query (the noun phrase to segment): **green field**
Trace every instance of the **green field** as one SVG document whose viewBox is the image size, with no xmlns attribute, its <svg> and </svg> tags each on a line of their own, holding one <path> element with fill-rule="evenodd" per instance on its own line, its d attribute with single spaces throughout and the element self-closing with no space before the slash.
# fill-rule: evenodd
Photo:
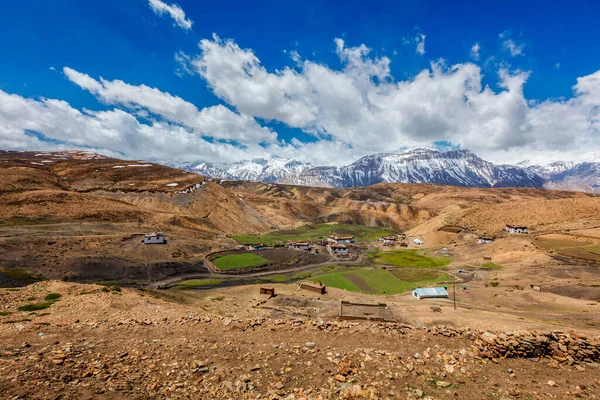
<svg viewBox="0 0 600 400">
<path fill-rule="evenodd" d="M 233 238 L 241 244 L 264 243 L 271 245 L 279 243 L 285 243 L 289 241 L 299 241 L 303 240 L 320 241 L 322 238 L 332 234 L 349 235 L 355 236 L 357 241 L 366 240 L 375 240 L 380 236 L 394 234 L 395 230 L 388 228 L 369 227 L 360 225 L 336 224 L 316 224 L 302 227 L 292 230 L 282 230 L 260 235 L 234 235 Z"/>
<path fill-rule="evenodd" d="M 178 283 L 177 286 L 179 288 L 189 288 L 209 286 L 213 286 L 221 284 L 224 281 L 217 279 L 189 279 L 191 280 L 186 280 Z"/>
<path fill-rule="evenodd" d="M 481 265 L 482 268 L 487 269 L 499 270 L 502 269 L 502 266 L 498 264 L 491 262 L 487 262 Z"/>
<path fill-rule="evenodd" d="M 369 258 L 376 264 L 392 265 L 398 267 L 422 268 L 433 269 L 444 269 L 451 261 L 450 259 L 443 257 L 435 257 L 427 256 L 425 252 L 420 250 L 399 250 L 393 251 L 378 252 L 369 254 Z"/>
<path fill-rule="evenodd" d="M 397 269 L 396 268 L 389 270 L 381 268 L 373 269 L 353 269 L 349 271 L 345 271 L 335 272 L 314 277 L 310 279 L 315 282 L 320 282 L 324 285 L 354 292 L 358 292 L 370 294 L 392 294 L 401 293 L 410 290 L 415 287 L 438 282 L 450 280 L 450 276 L 444 273 L 435 271 L 421 271 Z"/>
<path fill-rule="evenodd" d="M 249 267 L 260 266 L 269 263 L 269 260 L 259 255 L 251 253 L 243 253 L 241 254 L 235 254 L 218 257 L 212 260 L 212 263 L 219 269 L 240 269 Z"/>
</svg>

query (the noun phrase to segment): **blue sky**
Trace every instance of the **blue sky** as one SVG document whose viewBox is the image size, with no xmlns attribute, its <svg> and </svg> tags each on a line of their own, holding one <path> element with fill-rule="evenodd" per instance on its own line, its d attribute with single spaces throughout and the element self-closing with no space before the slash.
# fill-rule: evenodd
<svg viewBox="0 0 600 400">
<path fill-rule="evenodd" d="M 523 159 L 573 158 L 599 150 L 598 121 L 600 53 L 594 47 L 600 37 L 599 3 L 588 1 L 563 1 L 441 2 L 437 1 L 329 2 L 316 1 L 218 2 L 143 0 L 117 1 L 31 0 L 3 3 L 0 24 L 2 58 L 0 74 L 0 148 L 87 148 L 123 157 L 227 161 L 266 155 L 293 157 L 316 163 L 343 164 L 369 153 L 442 143 L 472 150 L 491 160 L 513 162 Z M 101 77 L 114 85 L 97 88 Z M 169 12 L 175 10 L 185 15 L 178 19 Z"/>
</svg>

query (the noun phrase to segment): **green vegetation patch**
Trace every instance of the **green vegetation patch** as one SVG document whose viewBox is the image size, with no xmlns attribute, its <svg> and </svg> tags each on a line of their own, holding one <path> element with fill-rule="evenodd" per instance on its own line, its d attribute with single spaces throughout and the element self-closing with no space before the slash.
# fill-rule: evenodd
<svg viewBox="0 0 600 400">
<path fill-rule="evenodd" d="M 585 249 L 589 252 L 595 254 L 600 255 L 600 245 L 590 245 L 592 246 L 587 246 Z"/>
<path fill-rule="evenodd" d="M 7 316 L 12 314 L 12 312 L 8 311 L 0 311 L 0 316 Z"/>
<path fill-rule="evenodd" d="M 304 240 L 319 241 L 328 236 L 334 234 L 355 236 L 357 241 L 368 240 L 374 240 L 381 236 L 395 234 L 394 230 L 390 228 L 374 227 L 369 227 L 360 225 L 338 224 L 317 224 L 304 226 L 293 230 L 282 230 L 260 235 L 234 235 L 233 238 L 241 244 L 247 245 L 254 243 L 265 243 L 269 245 L 284 244 L 290 241 L 299 241 Z"/>
<path fill-rule="evenodd" d="M 49 301 L 57 300 L 61 298 L 62 296 L 61 294 L 57 293 L 50 293 L 45 296 L 44 300 Z"/>
<path fill-rule="evenodd" d="M 49 308 L 53 303 L 54 305 L 54 301 L 49 301 L 45 302 L 31 304 L 29 304 L 16 308 L 20 311 L 36 311 L 45 309 Z"/>
<path fill-rule="evenodd" d="M 284 283 L 288 281 L 289 280 L 288 276 L 282 274 L 280 275 L 274 275 L 262 277 L 258 280 L 261 282 L 268 283 Z"/>
<path fill-rule="evenodd" d="M 270 261 L 259 255 L 251 253 L 244 253 L 242 254 L 236 254 L 228 255 L 216 258 L 212 261 L 215 266 L 219 269 L 239 269 L 258 266 L 265 265 Z"/>
<path fill-rule="evenodd" d="M 382 251 L 368 254 L 370 259 L 375 263 L 379 264 L 392 265 L 398 267 L 420 268 L 435 269 L 444 269 L 451 261 L 450 259 L 443 257 L 435 257 L 427 256 L 426 253 L 421 250 L 398 250 L 394 251 Z"/>
<path fill-rule="evenodd" d="M 18 268 L 0 268 L 0 287 L 17 287 L 26 286 L 33 283 L 45 280 L 45 278 L 41 276 L 33 274 L 28 271 L 24 269 Z"/>
<path fill-rule="evenodd" d="M 503 268 L 502 265 L 491 262 L 487 262 L 483 264 L 480 266 L 484 269 L 486 269 L 499 270 Z"/>
<path fill-rule="evenodd" d="M 367 269 L 363 269 L 335 272 L 314 277 L 310 279 L 315 282 L 320 282 L 324 285 L 355 292 L 360 292 L 370 294 L 390 294 L 401 293 L 410 290 L 415 287 L 443 281 L 450 280 L 450 276 L 444 273 L 433 271 L 417 271 L 397 269 L 388 270 L 383 268 Z"/>
</svg>

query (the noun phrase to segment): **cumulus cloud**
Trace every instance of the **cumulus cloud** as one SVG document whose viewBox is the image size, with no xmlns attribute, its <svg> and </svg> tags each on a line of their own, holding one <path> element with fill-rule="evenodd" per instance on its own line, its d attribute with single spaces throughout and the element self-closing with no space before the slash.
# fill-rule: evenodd
<svg viewBox="0 0 600 400">
<path fill-rule="evenodd" d="M 479 43 L 477 42 L 471 47 L 470 54 L 471 58 L 472 58 L 476 61 L 478 61 L 480 57 L 480 54 L 479 54 L 481 47 Z"/>
<path fill-rule="evenodd" d="M 561 62 L 557 62 L 554 66 L 555 69 L 560 69 L 561 64 L 559 63 Z"/>
<path fill-rule="evenodd" d="M 390 73 L 390 60 L 385 57 L 370 56 L 370 48 L 364 45 L 349 48 L 341 38 L 334 41 L 337 54 L 344 65 L 342 70 L 334 70 L 320 63 L 304 59 L 298 69 L 267 70 L 252 50 L 240 48 L 233 40 L 223 40 L 215 36 L 200 43 L 200 55 L 191 58 L 191 64 L 206 81 L 215 94 L 244 114 L 281 122 L 313 133 L 320 138 L 328 138 L 348 145 L 362 154 L 411 146 L 427 145 L 435 141 L 443 141 L 488 154 L 507 154 L 507 149 L 535 148 L 556 150 L 562 139 L 548 140 L 547 135 L 578 137 L 578 144 L 594 143 L 593 114 L 599 111 L 584 107 L 589 94 L 582 95 L 593 84 L 587 80 L 578 86 L 574 98 L 568 102 L 552 101 L 534 104 L 525 98 L 523 88 L 529 76 L 529 72 L 513 71 L 504 68 L 499 71 L 500 91 L 482 85 L 481 68 L 469 62 L 451 65 L 439 60 L 409 80 L 396 82 Z M 577 117 L 580 121 L 565 132 L 562 123 L 560 129 L 554 129 L 544 122 L 544 114 L 557 112 L 570 113 L 569 119 Z"/>
<path fill-rule="evenodd" d="M 277 134 L 266 128 L 262 127 L 251 117 L 235 113 L 226 107 L 221 105 L 205 108 L 200 110 L 193 104 L 173 95 L 145 85 L 134 86 L 119 80 L 108 81 L 102 78 L 97 80 L 85 74 L 68 67 L 64 67 L 63 72 L 70 81 L 94 94 L 102 103 L 120 105 L 133 110 L 146 110 L 167 120 L 184 125 L 200 135 L 218 139 L 233 140 L 243 143 L 273 142 L 277 140 Z"/>
<path fill-rule="evenodd" d="M 170 5 L 160 0 L 149 0 L 149 4 L 151 8 L 155 14 L 160 15 L 167 14 L 174 20 L 174 24 L 185 30 L 191 30 L 193 21 L 187 18 L 182 8 L 176 4 L 172 4 Z"/>
</svg>

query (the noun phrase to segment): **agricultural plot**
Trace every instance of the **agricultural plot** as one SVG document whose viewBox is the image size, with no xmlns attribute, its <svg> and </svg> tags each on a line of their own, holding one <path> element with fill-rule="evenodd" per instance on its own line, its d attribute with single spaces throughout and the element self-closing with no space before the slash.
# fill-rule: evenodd
<svg viewBox="0 0 600 400">
<path fill-rule="evenodd" d="M 320 282 L 324 285 L 354 292 L 373 294 L 392 294 L 401 293 L 410 290 L 415 287 L 438 282 L 446 281 L 452 278 L 447 274 L 435 271 L 427 271 L 395 269 L 388 270 L 381 268 L 373 269 L 353 269 L 349 271 L 340 271 L 318 276 L 310 279 L 315 282 Z"/>
<path fill-rule="evenodd" d="M 365 240 L 375 240 L 380 236 L 393 234 L 396 232 L 389 228 L 376 228 L 358 225 L 336 224 L 317 224 L 302 227 L 292 230 L 286 230 L 276 231 L 261 235 L 234 235 L 233 238 L 241 244 L 264 243 L 271 245 L 293 241 L 309 240 L 312 241 L 319 241 L 331 234 L 348 235 L 354 235 L 358 241 Z"/>
<path fill-rule="evenodd" d="M 240 269 L 244 268 L 260 266 L 269 263 L 269 260 L 259 255 L 251 253 L 243 253 L 239 254 L 234 254 L 218 257 L 212 260 L 212 262 L 218 269 L 222 269 L 226 270 L 231 269 Z"/>
<path fill-rule="evenodd" d="M 426 253 L 420 250 L 398 250 L 396 251 L 380 251 L 375 253 L 371 253 L 369 256 L 374 263 L 378 264 L 391 265 L 397 267 L 421 268 L 428 269 L 444 269 L 451 261 L 450 259 L 443 257 L 433 257 L 426 255 Z"/>
<path fill-rule="evenodd" d="M 566 256 L 590 260 L 600 262 L 600 246 L 587 241 L 563 238 L 549 237 L 540 236 L 535 239 L 534 242 L 539 248 L 546 250 L 553 250 L 557 253 Z"/>
</svg>

